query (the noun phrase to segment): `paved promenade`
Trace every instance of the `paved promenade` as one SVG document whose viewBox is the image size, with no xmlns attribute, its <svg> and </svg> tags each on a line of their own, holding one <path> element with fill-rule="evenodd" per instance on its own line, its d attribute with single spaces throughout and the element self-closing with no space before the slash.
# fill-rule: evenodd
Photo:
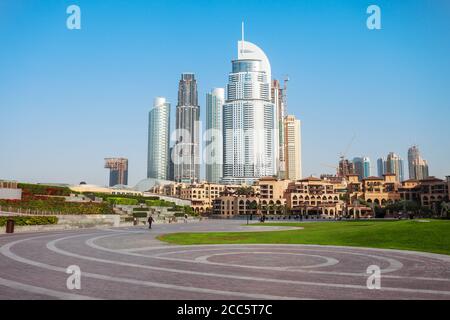
<svg viewBox="0 0 450 320">
<path fill-rule="evenodd" d="M 143 226 L 111 229 L 89 229 L 73 231 L 0 235 L 0 299 L 450 299 L 450 256 L 402 251 L 309 245 L 206 245 L 184 246 L 169 245 L 154 239 L 159 234 L 176 232 L 243 231 L 278 230 L 283 227 L 242 227 L 243 221 L 204 221 L 199 223 L 176 224 L 156 224 L 151 232 Z M 366 268 L 371 265 L 378 265 L 381 269 L 381 289 L 368 290 Z M 66 283 L 69 276 L 66 272 L 67 266 L 77 265 L 81 270 L 81 289 L 68 290 Z"/>
</svg>

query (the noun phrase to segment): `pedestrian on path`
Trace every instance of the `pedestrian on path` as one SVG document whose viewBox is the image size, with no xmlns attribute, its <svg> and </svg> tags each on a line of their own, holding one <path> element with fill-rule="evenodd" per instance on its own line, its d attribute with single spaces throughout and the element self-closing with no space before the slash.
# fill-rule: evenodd
<svg viewBox="0 0 450 320">
<path fill-rule="evenodd" d="M 154 221 L 153 217 L 151 215 L 148 219 L 149 229 L 153 228 L 152 227 L 152 224 Z"/>
<path fill-rule="evenodd" d="M 187 223 L 188 216 L 186 213 L 184 216 L 184 223 Z"/>
</svg>

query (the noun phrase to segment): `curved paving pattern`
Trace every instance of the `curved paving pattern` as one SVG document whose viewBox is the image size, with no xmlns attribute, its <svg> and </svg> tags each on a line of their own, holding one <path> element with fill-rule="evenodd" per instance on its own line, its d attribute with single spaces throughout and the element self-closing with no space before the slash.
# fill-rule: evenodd
<svg viewBox="0 0 450 320">
<path fill-rule="evenodd" d="M 209 221 L 200 223 L 157 225 L 150 231 L 142 227 L 7 235 L 0 236 L 0 299 L 395 299 L 450 299 L 450 256 L 405 251 L 326 246 L 266 244 L 254 245 L 203 245 L 187 246 L 169 245 L 154 239 L 157 235 L 170 232 L 249 231 L 249 227 L 241 226 L 242 221 Z M 81 290 L 68 290 L 66 286 L 66 267 L 77 264 L 82 271 Z M 378 265 L 382 271 L 381 290 L 369 290 L 366 286 L 367 277 L 366 270 L 369 265 Z M 251 227 L 250 231 L 279 230 L 283 227 Z"/>
</svg>

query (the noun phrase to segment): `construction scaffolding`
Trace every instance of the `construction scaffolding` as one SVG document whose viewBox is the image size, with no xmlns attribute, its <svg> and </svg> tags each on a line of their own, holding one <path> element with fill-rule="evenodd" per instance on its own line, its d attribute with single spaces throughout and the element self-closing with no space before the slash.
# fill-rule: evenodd
<svg viewBox="0 0 450 320">
<path fill-rule="evenodd" d="M 110 170 L 109 186 L 122 185 L 128 185 L 128 159 L 124 158 L 105 158 L 105 163 L 104 167 Z"/>
</svg>

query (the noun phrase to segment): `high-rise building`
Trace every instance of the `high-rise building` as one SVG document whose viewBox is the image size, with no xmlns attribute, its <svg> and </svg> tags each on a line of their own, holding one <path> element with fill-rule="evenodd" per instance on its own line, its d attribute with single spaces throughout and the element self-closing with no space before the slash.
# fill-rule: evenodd
<svg viewBox="0 0 450 320">
<path fill-rule="evenodd" d="M 214 88 L 211 92 L 206 94 L 206 146 L 205 150 L 206 172 L 206 181 L 213 183 L 219 183 L 223 175 L 223 126 L 222 121 L 223 106 L 225 99 L 224 88 Z"/>
<path fill-rule="evenodd" d="M 359 180 L 361 180 L 370 176 L 371 176 L 370 158 L 366 157 L 355 157 L 353 160 L 354 168 L 355 172 L 358 176 Z"/>
<path fill-rule="evenodd" d="M 363 168 L 364 178 L 366 178 L 371 176 L 371 163 L 370 158 L 366 157 L 363 157 Z"/>
<path fill-rule="evenodd" d="M 340 177 L 345 177 L 350 174 L 355 174 L 355 170 L 354 163 L 351 161 L 347 159 L 342 158 L 339 162 L 337 175 Z"/>
<path fill-rule="evenodd" d="M 271 101 L 271 69 L 269 61 L 264 52 L 254 44 L 243 40 L 238 42 L 238 59 L 232 61 L 232 67 L 227 88 L 227 99 L 223 107 L 224 145 L 224 155 L 223 182 L 235 184 L 244 183 L 252 183 L 261 177 L 277 175 L 277 161 L 279 149 L 278 129 L 275 106 Z"/>
<path fill-rule="evenodd" d="M 167 180 L 168 178 L 169 162 L 170 153 L 169 155 L 170 113 L 170 103 L 168 103 L 164 97 L 156 97 L 153 106 L 149 113 L 148 138 L 148 148 L 147 171 L 147 178 L 151 178 Z"/>
<path fill-rule="evenodd" d="M 392 152 L 390 152 L 387 157 L 386 164 L 386 173 L 395 174 L 396 176 L 396 180 L 399 182 L 404 181 L 404 170 L 403 161 L 400 156 Z"/>
<path fill-rule="evenodd" d="M 169 161 L 168 176 L 167 180 L 174 181 L 174 162 L 172 158 L 173 151 L 174 147 L 172 146 L 173 147 L 169 147 Z"/>
<path fill-rule="evenodd" d="M 383 175 L 387 173 L 386 168 L 386 159 L 382 157 L 378 159 L 377 160 L 377 172 L 379 177 L 383 177 Z"/>
<path fill-rule="evenodd" d="M 271 96 L 272 102 L 275 106 L 278 128 L 278 141 L 279 147 L 277 168 L 278 174 L 278 179 L 284 179 L 286 176 L 287 167 L 286 169 L 285 150 L 286 145 L 285 136 L 285 131 L 284 126 L 286 114 L 287 110 L 286 111 L 287 103 L 286 98 L 287 88 L 286 84 L 289 79 L 285 79 L 285 83 L 284 88 L 281 87 L 279 80 L 272 80 L 271 92 Z"/>
<path fill-rule="evenodd" d="M 408 149 L 408 158 L 409 178 L 412 179 L 421 180 L 426 178 L 430 175 L 429 174 L 428 164 L 426 160 L 422 159 L 419 149 L 417 146 L 412 146 L 412 147 Z"/>
<path fill-rule="evenodd" d="M 128 185 L 128 159 L 124 158 L 105 158 L 105 163 L 104 167 L 111 170 L 110 171 L 109 186 L 122 185 Z"/>
<path fill-rule="evenodd" d="M 285 178 L 293 181 L 302 179 L 302 172 L 301 149 L 301 122 L 292 115 L 289 115 L 285 117 L 283 128 L 284 127 L 285 132 L 284 136 L 285 142 L 285 146 L 284 150 L 285 154 L 284 158 L 286 162 L 286 171 Z"/>
<path fill-rule="evenodd" d="M 179 82 L 178 97 L 178 102 L 176 110 L 176 140 L 171 157 L 174 162 L 174 180 L 178 182 L 194 183 L 199 181 L 200 175 L 200 159 L 199 155 L 200 149 L 199 124 L 200 108 L 198 104 L 198 99 L 197 82 L 193 73 L 183 73 Z"/>
</svg>

